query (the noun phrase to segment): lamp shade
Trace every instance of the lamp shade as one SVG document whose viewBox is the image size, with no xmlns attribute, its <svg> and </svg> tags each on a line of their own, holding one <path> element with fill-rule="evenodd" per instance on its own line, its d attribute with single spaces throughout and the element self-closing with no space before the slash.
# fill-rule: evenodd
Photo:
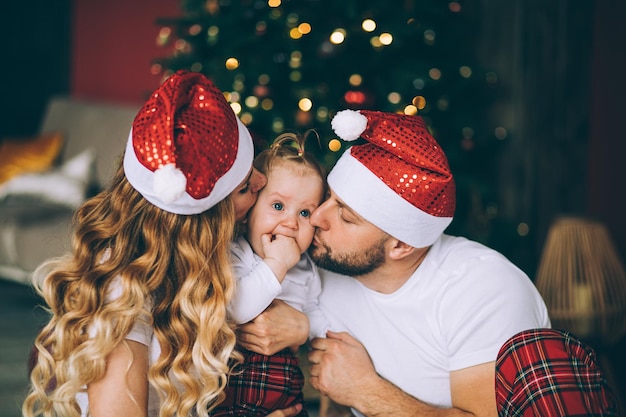
<svg viewBox="0 0 626 417">
<path fill-rule="evenodd" d="M 601 222 L 579 217 L 564 217 L 556 220 L 548 232 L 536 277 L 536 285 L 548 308 L 553 327 L 569 331 L 582 338 L 592 338 L 607 344 L 617 341 L 626 331 L 626 273 L 622 262 L 612 242 L 607 228 Z"/>
</svg>

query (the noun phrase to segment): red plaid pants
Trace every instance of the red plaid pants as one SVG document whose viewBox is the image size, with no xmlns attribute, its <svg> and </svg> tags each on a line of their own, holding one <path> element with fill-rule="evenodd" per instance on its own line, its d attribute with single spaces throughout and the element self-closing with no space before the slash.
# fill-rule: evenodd
<svg viewBox="0 0 626 417">
<path fill-rule="evenodd" d="M 244 363 L 233 370 L 234 374 L 230 376 L 226 391 L 227 399 L 211 412 L 211 416 L 216 417 L 234 416 L 247 417 L 264 417 L 272 411 L 289 407 L 298 403 L 303 403 L 303 395 L 304 377 L 299 365 L 299 360 L 288 348 L 270 357 L 245 350 L 241 352 L 244 357 Z M 297 417 L 307 417 L 308 413 L 304 409 Z"/>
<path fill-rule="evenodd" d="M 501 348 L 496 361 L 496 399 L 499 417 L 521 416 L 525 417 L 598 416 L 620 416 L 617 401 L 607 381 L 597 363 L 595 352 L 569 333 L 551 329 L 535 329 L 522 332 L 509 339 Z"/>
</svg>

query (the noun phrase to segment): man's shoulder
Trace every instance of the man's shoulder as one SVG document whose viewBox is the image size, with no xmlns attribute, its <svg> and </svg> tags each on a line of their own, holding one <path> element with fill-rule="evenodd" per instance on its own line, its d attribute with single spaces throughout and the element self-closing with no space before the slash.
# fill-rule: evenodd
<svg viewBox="0 0 626 417">
<path fill-rule="evenodd" d="M 431 248 L 424 266 L 429 266 L 421 269 L 435 268 L 435 270 L 448 275 L 467 274 L 469 270 L 482 271 L 507 271 L 510 273 L 514 271 L 521 273 L 515 265 L 501 253 L 483 244 L 463 237 L 443 235 Z M 435 272 L 431 270 L 431 274 Z"/>
</svg>

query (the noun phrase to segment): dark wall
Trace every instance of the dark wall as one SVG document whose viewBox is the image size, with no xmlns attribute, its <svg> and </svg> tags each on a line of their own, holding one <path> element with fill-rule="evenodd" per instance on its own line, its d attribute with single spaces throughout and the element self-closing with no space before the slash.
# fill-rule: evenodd
<svg viewBox="0 0 626 417">
<path fill-rule="evenodd" d="M 624 42 L 626 38 L 626 27 L 622 18 L 626 15 L 626 3 L 622 0 L 600 0 L 595 2 L 592 70 L 590 84 L 591 88 L 590 143 L 588 161 L 587 209 L 590 214 L 597 217 L 606 223 L 620 253 L 623 259 L 626 259 L 626 194 L 625 190 L 626 178 L 626 76 L 626 57 Z"/>
<path fill-rule="evenodd" d="M 0 37 L 4 44 L 0 66 L 0 138 L 10 136 L 25 136 L 35 134 L 39 129 L 39 125 L 48 98 L 55 94 L 68 94 L 70 86 L 70 62 L 71 52 L 70 45 L 72 18 L 71 0 L 34 0 L 25 2 L 19 1 L 7 2 L 0 13 Z"/>
</svg>

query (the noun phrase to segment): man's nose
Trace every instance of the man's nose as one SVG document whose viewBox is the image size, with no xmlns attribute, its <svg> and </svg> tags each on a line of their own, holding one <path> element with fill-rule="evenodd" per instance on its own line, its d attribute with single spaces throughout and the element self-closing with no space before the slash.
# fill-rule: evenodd
<svg viewBox="0 0 626 417">
<path fill-rule="evenodd" d="M 328 207 L 328 200 L 316 208 L 311 214 L 309 219 L 311 224 L 316 227 L 323 229 L 327 229 L 326 211 Z"/>
</svg>

